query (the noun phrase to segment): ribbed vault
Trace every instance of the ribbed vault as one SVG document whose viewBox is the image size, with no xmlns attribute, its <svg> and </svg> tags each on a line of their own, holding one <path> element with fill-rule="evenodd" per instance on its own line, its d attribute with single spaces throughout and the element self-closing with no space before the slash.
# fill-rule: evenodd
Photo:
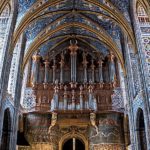
<svg viewBox="0 0 150 150">
<path fill-rule="evenodd" d="M 135 49 L 135 43 L 132 29 L 131 24 L 130 17 L 127 12 L 129 3 L 124 9 L 120 8 L 127 3 L 119 3 L 115 0 L 106 1 L 96 0 L 70 0 L 63 0 L 41 1 L 43 0 L 34 1 L 34 0 L 26 2 L 19 0 L 19 13 L 17 21 L 16 27 L 12 44 L 12 51 L 15 46 L 22 33 L 25 33 L 27 42 L 23 67 L 24 68 L 29 59 L 33 54 L 34 52 L 39 51 L 42 53 L 41 47 L 44 47 L 45 52 L 47 48 L 47 52 L 57 46 L 53 39 L 58 39 L 57 44 L 65 41 L 72 38 L 72 36 L 81 40 L 82 38 L 82 42 L 92 49 L 94 49 L 100 53 L 104 57 L 109 51 L 113 51 L 116 56 L 120 62 L 125 73 L 123 55 L 123 51 L 121 46 L 121 42 L 123 35 L 128 36 L 131 42 L 134 49 Z"/>
</svg>

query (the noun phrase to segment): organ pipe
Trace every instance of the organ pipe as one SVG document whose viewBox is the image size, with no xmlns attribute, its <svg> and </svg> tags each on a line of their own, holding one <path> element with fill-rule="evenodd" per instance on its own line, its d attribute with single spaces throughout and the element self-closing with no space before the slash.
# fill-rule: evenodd
<svg viewBox="0 0 150 150">
<path fill-rule="evenodd" d="M 88 63 L 86 59 L 86 55 L 84 51 L 83 53 L 83 60 L 82 64 L 83 62 L 84 74 L 84 83 L 87 83 L 87 63 Z"/>
<path fill-rule="evenodd" d="M 76 66 L 77 62 L 77 51 L 78 49 L 77 42 L 74 44 L 71 43 L 71 40 L 70 42 L 70 46 L 69 46 L 71 61 L 71 82 L 76 82 L 76 78 L 77 70 L 76 72 L 77 68 L 77 64 Z"/>
<path fill-rule="evenodd" d="M 41 57 L 39 54 L 35 54 L 34 56 L 33 54 L 32 60 L 33 58 L 33 63 L 32 74 L 32 78 L 31 76 L 32 80 L 32 84 L 34 85 L 38 82 L 39 70 L 39 64 Z"/>
<path fill-rule="evenodd" d="M 98 62 L 99 69 L 98 67 L 99 73 L 99 82 L 102 83 L 103 83 L 103 75 L 102 68 L 103 62 L 104 61 L 100 60 Z"/>
<path fill-rule="evenodd" d="M 53 83 L 55 83 L 56 77 L 56 59 L 54 57 L 53 62 L 53 67 L 52 65 L 53 71 Z"/>
<path fill-rule="evenodd" d="M 95 80 L 95 69 L 94 60 L 92 58 L 92 63 L 91 67 L 92 73 L 92 81 L 94 84 Z"/>
<path fill-rule="evenodd" d="M 115 80 L 115 75 L 116 77 L 115 72 L 115 64 L 114 60 L 115 56 L 114 57 L 113 53 L 110 53 L 109 58 L 109 68 L 110 78 L 110 82 L 114 82 Z"/>
<path fill-rule="evenodd" d="M 45 66 L 45 72 L 44 83 L 48 83 L 49 77 L 49 66 L 50 62 L 47 60 L 44 62 Z"/>
<path fill-rule="evenodd" d="M 65 82 L 63 81 L 64 67 L 64 56 L 62 52 L 61 56 L 60 67 L 60 83 L 61 83 Z"/>
</svg>

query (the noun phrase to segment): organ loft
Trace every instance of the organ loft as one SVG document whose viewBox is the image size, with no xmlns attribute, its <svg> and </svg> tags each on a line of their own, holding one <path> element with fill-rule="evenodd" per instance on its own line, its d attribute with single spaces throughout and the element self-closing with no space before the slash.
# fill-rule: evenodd
<svg viewBox="0 0 150 150">
<path fill-rule="evenodd" d="M 150 10 L 150 0 L 0 0 L 0 150 L 150 150 Z"/>
<path fill-rule="evenodd" d="M 101 111 L 105 110 L 106 111 L 113 110 L 112 101 L 111 97 L 113 93 L 113 89 L 119 85 L 118 75 L 117 77 L 118 71 L 116 65 L 117 60 L 112 52 L 108 53 L 104 58 L 100 53 L 90 49 L 82 47 L 82 43 L 75 41 L 77 43 L 73 43 L 70 39 L 70 46 L 68 42 L 68 47 L 64 48 L 56 53 L 54 51 L 49 53 L 44 57 L 40 56 L 40 53 L 35 53 L 32 57 L 32 61 L 29 72 L 30 72 L 28 77 L 29 79 L 27 85 L 33 89 L 36 99 L 36 103 L 35 110 L 40 111 L 42 110 L 47 111 L 74 112 L 88 112 L 86 113 Z"/>
</svg>

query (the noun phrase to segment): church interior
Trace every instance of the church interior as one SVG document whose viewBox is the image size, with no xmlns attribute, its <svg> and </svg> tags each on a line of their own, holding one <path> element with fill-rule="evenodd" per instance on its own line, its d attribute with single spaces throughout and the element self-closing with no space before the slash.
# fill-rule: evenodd
<svg viewBox="0 0 150 150">
<path fill-rule="evenodd" d="M 0 150 L 150 150 L 150 0 L 0 0 Z"/>
</svg>

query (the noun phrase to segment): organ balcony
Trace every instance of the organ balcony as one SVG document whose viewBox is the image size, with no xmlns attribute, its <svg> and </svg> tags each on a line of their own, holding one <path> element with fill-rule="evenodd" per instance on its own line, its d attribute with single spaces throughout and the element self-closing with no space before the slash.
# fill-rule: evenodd
<svg viewBox="0 0 150 150">
<path fill-rule="evenodd" d="M 76 40 L 74 43 L 70 42 L 70 46 L 64 51 L 55 54 L 53 53 L 45 57 L 39 56 L 41 55 L 37 53 L 33 55 L 33 59 L 31 65 L 32 65 L 31 70 L 32 68 L 28 81 L 28 85 L 33 89 L 36 100 L 36 105 L 33 109 L 34 111 L 51 112 L 55 111 L 56 112 L 68 113 L 89 112 L 115 111 L 119 111 L 118 107 L 113 105 L 112 97 L 114 89 L 119 86 L 118 71 L 116 66 L 117 62 L 115 57 L 112 52 L 105 57 L 95 54 L 89 52 L 91 51 L 81 49 L 77 44 Z"/>
</svg>

